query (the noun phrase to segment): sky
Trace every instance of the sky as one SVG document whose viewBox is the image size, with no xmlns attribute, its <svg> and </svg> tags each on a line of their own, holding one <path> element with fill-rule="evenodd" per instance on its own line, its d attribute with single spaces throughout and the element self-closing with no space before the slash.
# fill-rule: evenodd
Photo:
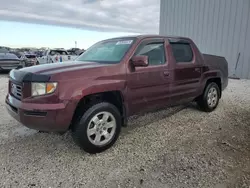
<svg viewBox="0 0 250 188">
<path fill-rule="evenodd" d="M 158 34 L 159 28 L 159 22 L 160 0 L 69 0 L 18 0 L 0 0 L 0 46 L 19 47 L 31 47 L 70 48 L 75 47 L 75 41 L 77 41 L 77 47 L 86 49 L 97 41 L 113 37 L 130 35 L 135 34 Z"/>
</svg>

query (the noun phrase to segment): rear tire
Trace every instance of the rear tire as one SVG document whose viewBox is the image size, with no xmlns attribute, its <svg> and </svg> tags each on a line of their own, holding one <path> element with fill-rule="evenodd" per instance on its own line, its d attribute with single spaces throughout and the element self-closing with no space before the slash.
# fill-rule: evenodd
<svg viewBox="0 0 250 188">
<path fill-rule="evenodd" d="M 198 98 L 197 103 L 201 110 L 206 112 L 210 112 L 214 110 L 218 105 L 220 98 L 220 90 L 218 86 L 215 82 L 210 82 L 206 87 L 202 95 Z"/>
<path fill-rule="evenodd" d="M 72 128 L 72 136 L 74 141 L 80 148 L 89 153 L 98 153 L 103 151 L 111 147 L 117 140 L 120 133 L 122 121 L 121 115 L 118 109 L 112 104 L 105 102 L 100 102 L 102 103 L 93 104 L 88 107 L 83 111 L 83 115 L 79 118 L 81 119 L 75 123 Z"/>
</svg>

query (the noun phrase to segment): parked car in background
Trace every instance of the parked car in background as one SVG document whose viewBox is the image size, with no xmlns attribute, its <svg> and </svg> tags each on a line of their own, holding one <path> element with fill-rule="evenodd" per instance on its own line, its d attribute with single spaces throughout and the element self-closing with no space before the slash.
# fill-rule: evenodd
<svg viewBox="0 0 250 188">
<path fill-rule="evenodd" d="M 182 37 L 170 37 L 155 35 L 142 35 L 137 36 L 122 37 L 105 40 L 93 45 L 74 61 L 38 66 L 10 71 L 10 77 L 9 92 L 6 98 L 6 105 L 9 112 L 12 116 L 26 126 L 35 129 L 43 131 L 66 131 L 70 129 L 74 140 L 81 148 L 90 153 L 101 152 L 112 146 L 118 138 L 122 126 L 126 125 L 128 116 L 176 105 L 185 104 L 195 100 L 200 108 L 207 113 L 216 109 L 223 91 L 228 86 L 228 64 L 224 57 L 202 54 L 191 39 Z"/>
<path fill-rule="evenodd" d="M 44 53 L 42 57 L 37 58 L 39 63 L 40 64 L 44 64 L 53 63 L 62 62 L 71 61 L 75 59 L 75 58 L 79 56 L 75 55 L 70 55 L 66 50 L 60 49 L 51 49 L 44 51 Z"/>
<path fill-rule="evenodd" d="M 40 50 L 38 51 L 33 52 L 36 54 L 36 57 L 42 57 L 44 53 L 44 52 Z"/>
<path fill-rule="evenodd" d="M 23 52 L 15 51 L 11 50 L 13 51 L 10 51 L 10 53 L 14 54 L 19 58 L 21 58 L 23 54 Z"/>
<path fill-rule="evenodd" d="M 9 53 L 9 50 L 7 48 L 3 47 L 0 48 L 0 53 Z"/>
<path fill-rule="evenodd" d="M 9 53 L 0 53 L 0 70 L 8 70 L 20 68 L 23 68 L 23 66 L 20 60 L 15 54 Z"/>
<path fill-rule="evenodd" d="M 86 51 L 84 49 L 77 52 L 78 57 L 79 56 Z"/>
<path fill-rule="evenodd" d="M 25 67 L 33 66 L 35 65 L 39 65 L 39 63 L 37 59 L 36 54 L 23 53 L 23 54 L 20 58 L 20 59 L 24 64 Z"/>
<path fill-rule="evenodd" d="M 77 56 L 77 51 L 67 51 L 69 55 Z"/>
<path fill-rule="evenodd" d="M 78 52 L 81 50 L 78 48 L 70 48 L 72 49 L 68 49 L 67 52 L 71 55 L 78 56 Z"/>
</svg>

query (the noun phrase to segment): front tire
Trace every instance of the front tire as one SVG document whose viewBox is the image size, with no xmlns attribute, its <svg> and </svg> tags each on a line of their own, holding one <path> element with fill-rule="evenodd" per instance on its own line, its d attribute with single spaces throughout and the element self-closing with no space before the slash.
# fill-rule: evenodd
<svg viewBox="0 0 250 188">
<path fill-rule="evenodd" d="M 218 105 L 220 98 L 220 90 L 218 86 L 215 82 L 210 82 L 206 87 L 202 95 L 198 98 L 197 103 L 198 105 L 201 109 L 202 110 L 206 112 L 210 112 L 214 110 Z"/>
<path fill-rule="evenodd" d="M 74 141 L 80 148 L 89 153 L 98 153 L 103 151 L 111 147 L 117 140 L 120 133 L 122 121 L 120 120 L 122 119 L 119 111 L 114 105 L 106 102 L 102 102 L 100 103 L 94 104 L 89 107 L 85 110 L 83 110 L 83 114 L 79 121 L 75 123 L 72 128 L 72 136 Z"/>
</svg>

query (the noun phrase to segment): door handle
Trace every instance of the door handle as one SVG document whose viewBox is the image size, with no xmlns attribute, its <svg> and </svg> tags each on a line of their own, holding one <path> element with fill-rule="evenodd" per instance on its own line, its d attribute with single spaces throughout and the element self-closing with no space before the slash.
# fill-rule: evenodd
<svg viewBox="0 0 250 188">
<path fill-rule="evenodd" d="M 202 69 L 198 68 L 193 69 L 196 71 L 194 72 L 201 72 L 201 70 Z"/>
<path fill-rule="evenodd" d="M 169 76 L 170 75 L 168 71 L 165 71 L 163 72 L 164 76 Z"/>
</svg>

